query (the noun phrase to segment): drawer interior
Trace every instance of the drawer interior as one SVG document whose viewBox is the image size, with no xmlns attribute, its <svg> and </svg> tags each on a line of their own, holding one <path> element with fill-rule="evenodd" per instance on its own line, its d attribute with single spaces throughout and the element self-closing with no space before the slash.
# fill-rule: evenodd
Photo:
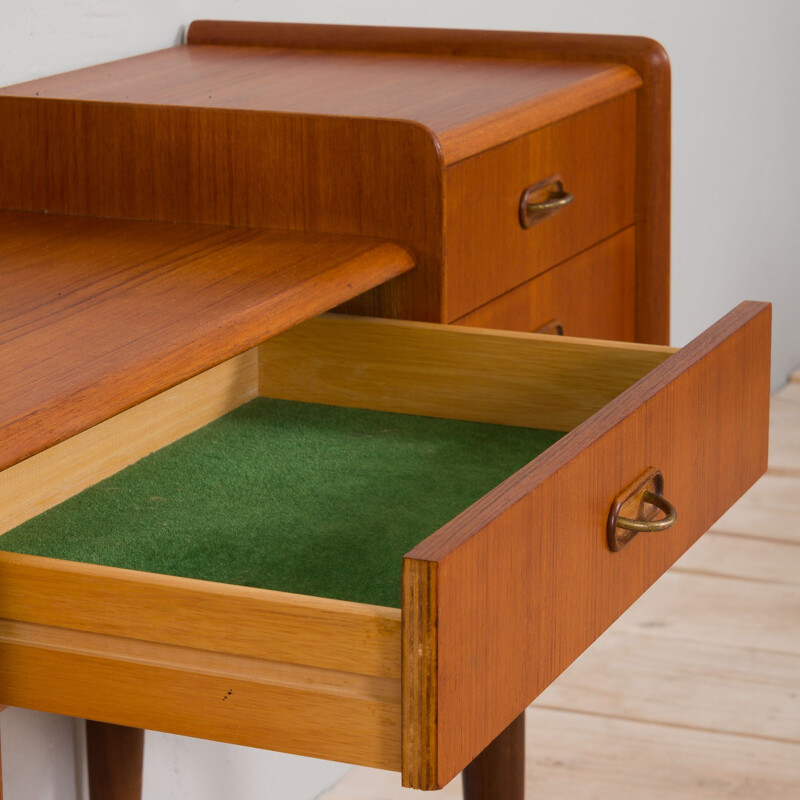
<svg viewBox="0 0 800 800">
<path fill-rule="evenodd" d="M 13 529 L 0 538 L 0 550 L 399 608 L 402 557 L 405 553 L 554 443 L 562 435 L 553 431 L 272 399 L 260 396 Z"/>
<path fill-rule="evenodd" d="M 403 766 L 402 629 L 414 621 L 406 595 L 399 611 L 400 570 L 415 542 L 428 541 L 486 503 L 534 464 L 545 464 L 568 440 L 556 441 L 670 356 L 671 349 L 453 326 L 329 315 L 314 319 L 191 378 L 0 472 L 0 619 L 0 703 L 393 770 Z M 240 570 L 263 566 L 263 519 L 273 522 L 272 562 L 287 582 L 268 574 L 265 588 Z M 51 558 L 13 552 L 37 533 L 48 539 Z M 108 555 L 128 557 L 127 569 L 93 563 L 101 549 Z M 184 576 L 191 561 L 210 568 L 202 581 Z M 219 573 L 232 566 L 231 547 L 238 547 L 239 576 Z M 252 488 L 246 472 L 278 482 Z M 174 574 L 159 574 L 168 553 Z M 344 480 L 353 461 L 361 472 Z M 409 448 L 397 458 L 398 441 Z M 341 444 L 355 438 L 354 452 Z M 389 449 L 382 438 L 391 429 Z"/>
<path fill-rule="evenodd" d="M 5 503 L 0 522 L 0 550 L 395 608 L 400 607 L 400 569 L 403 555 L 516 472 L 670 354 L 670 348 L 595 342 L 418 323 L 327 315 L 303 325 L 3 472 L 0 481 Z"/>
</svg>

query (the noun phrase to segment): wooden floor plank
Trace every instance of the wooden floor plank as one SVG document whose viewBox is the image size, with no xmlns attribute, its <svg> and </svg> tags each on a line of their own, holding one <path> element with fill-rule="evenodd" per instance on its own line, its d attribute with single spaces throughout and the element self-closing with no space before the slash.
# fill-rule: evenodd
<svg viewBox="0 0 800 800">
<path fill-rule="evenodd" d="M 708 532 L 673 566 L 673 571 L 717 575 L 752 580 L 800 586 L 800 543 L 778 542 L 766 539 L 746 538 L 722 533 Z"/>
<path fill-rule="evenodd" d="M 763 538 L 800 544 L 800 476 L 768 474 L 763 476 L 716 524 L 712 530 L 748 537 Z"/>
<path fill-rule="evenodd" d="M 676 800 L 725 800 L 731 798 L 796 798 L 800 777 L 800 746 L 789 743 L 761 740 L 533 707 L 528 711 L 526 731 L 526 800 Z M 400 788 L 396 776 L 374 770 L 354 769 L 336 786 L 321 796 L 320 800 L 411 800 L 421 797 L 417 792 Z M 426 796 L 445 800 L 460 798 L 460 780 L 456 779 L 443 790 Z"/>
<path fill-rule="evenodd" d="M 800 655 L 800 591 L 799 587 L 669 571 L 615 623 L 617 630 L 656 633 L 662 637 L 742 648 Z"/>
<path fill-rule="evenodd" d="M 773 396 L 773 402 L 776 398 L 782 402 L 785 401 L 800 404 L 800 370 L 797 371 L 798 378 L 793 378 L 792 382 L 788 383 Z"/>
<path fill-rule="evenodd" d="M 778 473 L 796 473 L 800 478 L 800 403 L 797 399 L 795 393 L 773 395 L 770 411 L 769 470 Z"/>
<path fill-rule="evenodd" d="M 617 800 L 674 800 L 678 798 L 697 800 L 728 798 L 789 798 L 796 792 L 800 778 L 800 749 L 797 745 L 716 734 L 564 712 L 536 710 L 529 715 L 527 761 L 530 777 L 526 794 L 528 800 L 567 798 L 578 800 L 613 798 Z"/>
<path fill-rule="evenodd" d="M 566 670 L 535 702 L 535 706 L 582 711 L 622 718 L 800 743 L 800 656 L 759 651 L 698 641 L 675 641 L 659 635 L 611 629 Z"/>
</svg>

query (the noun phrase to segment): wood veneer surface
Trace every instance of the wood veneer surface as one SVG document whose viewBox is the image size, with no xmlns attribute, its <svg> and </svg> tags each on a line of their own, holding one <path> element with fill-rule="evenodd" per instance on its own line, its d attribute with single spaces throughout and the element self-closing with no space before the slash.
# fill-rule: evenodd
<svg viewBox="0 0 800 800">
<path fill-rule="evenodd" d="M 638 87 L 641 83 L 633 70 L 617 65 L 583 63 L 537 63 L 522 59 L 477 58 L 395 53 L 324 51 L 282 48 L 194 45 L 179 46 L 0 89 L 0 95 L 75 100 L 396 119 L 404 119 L 424 125 L 441 138 L 446 161 L 465 157 L 476 150 L 465 141 L 488 135 L 476 129 L 492 121 L 490 132 L 504 138 L 565 116 L 584 107 Z M 524 127 L 516 131 L 509 115 L 529 118 Z M 452 140 L 455 149 L 452 158 L 448 157 L 448 143 Z"/>
<path fill-rule="evenodd" d="M 412 268 L 414 259 L 401 246 L 378 240 L 335 235 L 311 234 L 5 212 L 0 215 L 0 431 L 3 439 L 1 470 L 231 357 L 304 320 Z"/>
<path fill-rule="evenodd" d="M 142 773 L 144 750 L 144 730 L 117 725 L 86 721 L 86 741 L 89 789 L 91 800 L 102 800 L 107 797 L 116 800 L 141 800 L 142 790 Z"/>
<path fill-rule="evenodd" d="M 554 320 L 561 323 L 564 335 L 631 342 L 634 338 L 635 278 L 635 230 L 632 226 L 508 292 L 457 320 L 455 324 L 476 327 L 537 332 L 539 328 Z"/>
<path fill-rule="evenodd" d="M 769 392 L 770 307 L 753 302 L 741 305 L 573 431 L 541 457 L 410 552 L 403 563 L 404 666 L 407 675 L 425 676 L 404 684 L 404 722 L 407 738 L 417 749 L 404 752 L 404 785 L 435 789 L 450 780 L 500 732 L 739 498 L 766 469 Z M 619 553 L 610 552 L 605 542 L 608 511 L 616 493 L 650 466 L 663 469 L 666 495 L 678 510 L 678 523 L 660 536 L 639 535 Z"/>
<path fill-rule="evenodd" d="M 199 20 L 190 26 L 187 36 L 188 43 L 284 47 L 289 46 L 328 50 L 376 51 L 490 58 L 523 59 L 536 62 L 605 63 L 625 64 L 635 70 L 642 82 L 637 98 L 636 186 L 637 264 L 635 327 L 637 341 L 666 344 L 669 338 L 671 76 L 668 56 L 661 45 L 649 38 L 632 36 L 501 31 L 455 30 L 307 24 L 265 23 L 207 20 Z"/>
<path fill-rule="evenodd" d="M 201 22 L 191 25 L 187 46 L 13 87 L 0 94 L 0 125 L 6 133 L 0 147 L 0 207 L 28 210 L 337 232 L 389 238 L 407 244 L 420 261 L 416 271 L 349 302 L 344 309 L 353 313 L 448 322 L 496 296 L 491 293 L 451 314 L 445 309 L 442 294 L 444 264 L 442 168 L 638 88 L 637 109 L 637 339 L 666 343 L 668 312 L 668 66 L 662 49 L 651 40 L 629 37 Z M 211 97 L 166 70 L 147 65 L 151 62 L 189 63 L 187 77 L 197 68 L 198 83 L 212 81 Z M 262 75 L 257 81 L 248 65 L 261 64 L 269 53 L 270 73 L 287 80 L 277 88 Z M 307 110 L 270 111 L 245 105 L 272 93 L 273 106 Z M 211 63 L 231 79 L 221 88 L 208 75 Z M 355 65 L 375 67 L 375 81 L 366 73 L 351 81 Z M 325 87 L 333 82 L 344 98 L 337 107 Z M 193 93 L 198 106 L 181 105 L 183 95 Z M 430 90 L 420 76 L 423 62 L 430 73 Z M 573 71 L 574 80 L 564 82 L 562 70 Z M 110 89 L 107 70 L 119 89 Z"/>
<path fill-rule="evenodd" d="M 446 320 L 453 321 L 494 298 L 631 225 L 635 217 L 636 93 L 628 93 L 499 147 L 495 147 L 450 167 L 446 172 L 444 192 L 445 199 L 446 262 L 443 285 Z M 572 203 L 546 219 L 525 230 L 519 223 L 520 198 L 524 189 L 557 174 L 563 181 L 564 189 L 575 195 Z M 605 290 L 593 299 L 600 304 L 607 302 Z M 573 287 L 576 293 L 589 293 L 587 284 Z"/>
</svg>

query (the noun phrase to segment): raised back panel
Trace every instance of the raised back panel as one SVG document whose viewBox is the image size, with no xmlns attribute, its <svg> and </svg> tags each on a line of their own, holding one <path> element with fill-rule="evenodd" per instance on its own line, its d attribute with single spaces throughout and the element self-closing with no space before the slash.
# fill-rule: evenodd
<svg viewBox="0 0 800 800">
<path fill-rule="evenodd" d="M 440 317 L 440 295 L 436 273 L 442 258 L 442 172 L 435 140 L 427 130 L 415 123 L 215 109 L 8 97 L 0 97 L 0 208 L 95 216 L 344 233 L 386 238 L 405 243 L 419 260 L 415 277 L 378 290 L 373 299 L 386 315 L 400 315 L 413 306 L 419 318 L 434 319 Z"/>
</svg>

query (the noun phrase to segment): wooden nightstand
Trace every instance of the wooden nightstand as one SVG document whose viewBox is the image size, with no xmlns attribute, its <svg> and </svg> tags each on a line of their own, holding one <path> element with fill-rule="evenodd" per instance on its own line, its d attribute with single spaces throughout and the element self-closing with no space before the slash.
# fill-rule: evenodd
<svg viewBox="0 0 800 800">
<path fill-rule="evenodd" d="M 92 728 L 93 772 L 105 797 L 134 797 L 140 744 L 129 728 L 150 728 L 401 771 L 405 786 L 437 789 L 470 764 L 466 789 L 472 798 L 521 797 L 520 715 L 530 702 L 697 539 L 766 469 L 770 313 L 766 304 L 744 303 L 680 352 L 668 348 L 669 71 L 662 49 L 649 40 L 614 37 L 195 22 L 184 46 L 0 90 L 0 286 L 2 290 L 0 510 L 4 549 L 0 554 L 0 702 L 113 723 Z M 376 540 L 397 549 L 373 497 L 409 477 L 405 466 L 352 495 L 354 512 L 376 506 L 361 544 L 348 544 L 355 579 L 331 581 L 304 559 L 302 585 L 215 578 L 226 554 L 193 565 L 183 556 L 167 566 L 125 551 L 134 538 L 67 555 L 45 530 L 80 529 L 75 502 L 105 513 L 108 483 L 52 508 L 145 457 L 186 436 L 259 395 L 263 408 L 338 407 L 335 436 L 349 437 L 357 409 L 443 421 L 410 458 L 420 464 L 457 425 L 480 423 L 482 459 L 516 425 L 520 441 L 540 429 L 545 445 L 483 487 L 389 558 L 389 573 L 360 563 Z M 337 466 L 314 495 L 347 491 L 348 467 Z M 145 514 L 138 500 L 124 505 L 109 529 Z M 407 508 L 428 508 L 412 481 Z M 318 544 L 338 564 L 337 535 Z M 628 537 L 622 526 L 670 529 Z M 179 457 L 170 470 L 205 476 Z M 299 527 L 294 542 L 318 531 L 313 520 Z M 526 332 L 558 325 L 564 339 Z M 203 449 L 204 466 L 225 459 Z"/>
</svg>

